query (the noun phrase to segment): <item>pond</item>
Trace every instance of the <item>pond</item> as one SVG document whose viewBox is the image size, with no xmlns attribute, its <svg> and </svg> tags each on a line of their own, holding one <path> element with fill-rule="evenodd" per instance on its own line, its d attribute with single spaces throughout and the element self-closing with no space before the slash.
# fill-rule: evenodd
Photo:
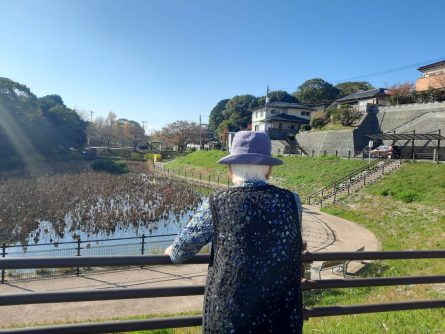
<svg viewBox="0 0 445 334">
<path fill-rule="evenodd" d="M 181 227 L 188 222 L 203 199 L 210 192 L 201 188 L 149 174 L 113 175 L 102 173 L 87 172 L 79 174 L 69 174 L 33 179 L 13 179 L 0 184 L 0 196 L 9 198 L 0 215 L 0 222 L 3 238 L 7 237 L 6 256 L 64 256 L 121 255 L 162 254 L 164 249 L 171 244 Z M 21 271 L 9 272 L 10 276 L 27 274 L 32 271 Z"/>
</svg>

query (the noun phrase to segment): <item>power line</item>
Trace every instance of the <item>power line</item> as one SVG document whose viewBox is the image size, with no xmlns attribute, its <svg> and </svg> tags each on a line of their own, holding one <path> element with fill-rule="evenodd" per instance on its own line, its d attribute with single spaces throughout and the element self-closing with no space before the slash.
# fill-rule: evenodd
<svg viewBox="0 0 445 334">
<path fill-rule="evenodd" d="M 445 59 L 445 55 L 444 57 L 427 60 L 397 67 L 390 68 L 384 70 L 356 76 L 340 80 L 334 80 L 330 82 L 333 84 L 338 84 L 344 82 L 352 81 L 366 78 L 374 76 L 379 75 L 396 72 L 404 70 L 415 67 L 421 66 L 425 64 L 432 63 Z M 274 88 L 275 91 L 280 90 L 284 91 L 297 90 L 298 86 L 297 85 L 290 87 L 280 87 Z M 259 94 L 252 94 L 258 96 L 264 96 L 266 95 L 264 91 Z"/>
</svg>

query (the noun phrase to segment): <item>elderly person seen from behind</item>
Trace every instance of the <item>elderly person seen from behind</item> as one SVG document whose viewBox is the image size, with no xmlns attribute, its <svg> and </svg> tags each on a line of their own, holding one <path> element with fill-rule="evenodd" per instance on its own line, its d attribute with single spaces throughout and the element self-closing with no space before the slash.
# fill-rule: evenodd
<svg viewBox="0 0 445 334">
<path fill-rule="evenodd" d="M 271 173 L 272 166 L 282 164 L 282 161 L 271 156 L 271 143 L 267 133 L 261 132 L 240 131 L 234 135 L 231 153 L 218 162 L 222 164 L 227 164 L 234 186 L 227 190 L 214 193 L 206 200 L 193 218 L 181 231 L 172 246 L 168 247 L 165 252 L 174 263 L 181 263 L 196 254 L 207 243 L 212 242 L 212 248 L 204 298 L 203 333 L 221 334 L 230 333 L 275 333 L 279 334 L 294 333 L 302 333 L 303 319 L 300 275 L 302 242 L 301 229 L 302 206 L 298 195 L 287 190 L 276 187 L 266 182 Z"/>
</svg>

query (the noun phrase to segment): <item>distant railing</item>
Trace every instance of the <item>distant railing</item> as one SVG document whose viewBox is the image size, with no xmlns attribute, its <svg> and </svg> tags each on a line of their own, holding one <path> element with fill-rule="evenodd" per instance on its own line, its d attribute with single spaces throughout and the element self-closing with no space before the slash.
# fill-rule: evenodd
<svg viewBox="0 0 445 334">
<path fill-rule="evenodd" d="M 183 180 L 196 185 L 200 186 L 214 189 L 229 188 L 232 184 L 232 183 L 229 177 L 216 174 L 210 174 L 206 175 L 201 172 L 188 172 L 184 169 L 175 169 L 167 168 L 161 163 L 157 163 L 153 165 L 154 171 L 160 174 L 179 180 Z"/>
<path fill-rule="evenodd" d="M 0 294 L 0 306 L 53 303 L 148 298 L 201 295 L 204 293 L 204 285 L 145 288 L 132 288 L 70 291 L 64 292 L 48 292 L 8 294 Z M 27 328 L 0 330 L 1 333 L 102 333 L 198 326 L 202 324 L 202 316 L 186 316 L 138 320 L 116 321 Z M 171 264 L 170 258 L 166 256 L 139 256 L 86 257 L 12 258 L 0 259 L 0 269 L 51 268 L 73 268 L 85 266 L 91 267 L 98 266 L 136 266 L 167 265 Z M 445 299 L 436 299 L 362 305 L 333 306 L 309 308 L 304 308 L 304 318 L 357 314 L 422 309 L 445 308 Z M 366 287 L 401 285 L 445 283 L 445 275 L 428 276 L 340 279 L 310 280 L 302 279 L 302 290 Z M 340 260 L 367 260 L 420 259 L 424 258 L 435 259 L 445 259 L 445 250 L 427 250 L 428 251 L 352 252 L 334 252 L 318 253 L 302 252 L 302 262 Z M 210 255 L 197 255 L 185 263 L 192 264 L 208 264 Z"/>
<path fill-rule="evenodd" d="M 334 193 L 337 191 L 340 185 L 346 182 L 351 182 L 353 178 L 365 172 L 373 171 L 377 167 L 384 161 L 387 162 L 386 158 L 379 158 L 374 160 L 370 163 L 364 166 L 354 170 L 346 175 L 336 180 L 330 184 L 308 195 L 308 203 L 311 204 L 311 199 L 316 199 L 323 200 L 324 197 L 329 194 Z"/>
<path fill-rule="evenodd" d="M 93 239 L 83 240 L 80 238 L 74 241 L 45 243 L 37 244 L 21 244 L 9 245 L 5 243 L 1 245 L 0 258 L 11 257 L 26 257 L 49 256 L 96 256 L 119 255 L 149 255 L 162 254 L 165 248 L 172 243 L 177 234 L 170 234 L 148 235 L 142 234 L 141 236 L 103 239 Z M 54 268 L 41 270 L 1 270 L 1 284 L 6 281 L 27 279 L 45 277 L 52 277 L 70 275 L 80 276 L 82 270 L 80 266 L 71 270 L 55 270 Z"/>
</svg>

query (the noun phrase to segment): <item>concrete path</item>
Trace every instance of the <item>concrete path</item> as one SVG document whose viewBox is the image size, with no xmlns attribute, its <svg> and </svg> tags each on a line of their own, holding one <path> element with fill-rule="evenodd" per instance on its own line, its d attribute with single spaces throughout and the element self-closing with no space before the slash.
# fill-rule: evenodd
<svg viewBox="0 0 445 334">
<path fill-rule="evenodd" d="M 57 322 L 103 320 L 134 315 L 172 313 L 201 310 L 203 296 L 177 297 L 107 301 L 32 305 L 0 306 L 0 327 L 35 324 L 47 324 Z M 5 284 L 0 284 L 0 294 L 52 291 L 91 289 L 124 288 L 134 288 L 185 285 L 205 284 L 207 265 L 173 265 L 171 266 L 155 266 L 143 269 L 137 268 L 91 273 L 78 277 L 68 277 L 23 281 L 15 281 Z M 379 250 L 378 240 L 371 232 L 360 225 L 319 211 L 316 206 L 304 206 L 303 219 L 303 238 L 308 241 L 308 249 L 313 252 L 334 251 L 353 251 L 364 246 L 367 251 Z M 323 272 L 322 278 L 332 277 L 331 272 Z M 336 278 L 342 277 L 335 274 Z"/>
</svg>

